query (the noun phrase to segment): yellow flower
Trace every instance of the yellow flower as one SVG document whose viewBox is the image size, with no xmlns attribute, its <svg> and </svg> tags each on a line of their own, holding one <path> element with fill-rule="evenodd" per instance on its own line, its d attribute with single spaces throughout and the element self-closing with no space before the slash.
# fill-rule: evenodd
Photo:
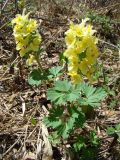
<svg viewBox="0 0 120 160">
<path fill-rule="evenodd" d="M 30 53 L 29 57 L 26 62 L 27 65 L 32 65 L 35 60 L 35 59 L 34 55 L 31 55 Z"/>
<path fill-rule="evenodd" d="M 86 74 L 87 79 L 88 78 L 91 83 L 93 79 L 93 74 L 95 70 L 95 68 L 94 70 L 91 66 L 91 69 L 90 67 L 87 73 Z"/>
<path fill-rule="evenodd" d="M 18 50 L 18 51 L 24 47 L 24 44 L 19 42 L 16 46 L 16 50 Z"/>
<path fill-rule="evenodd" d="M 78 84 L 78 83 L 82 82 L 82 77 L 78 74 L 75 72 L 70 73 L 69 74 L 71 77 L 71 79 L 74 84 Z"/>
<path fill-rule="evenodd" d="M 99 54 L 97 47 L 95 45 L 90 47 L 86 50 L 86 57 L 88 60 L 89 65 L 90 64 L 94 64 L 95 63 L 97 58 Z"/>
<path fill-rule="evenodd" d="M 23 42 L 24 38 L 19 34 L 17 34 L 16 33 L 15 38 L 16 43 L 21 42 Z"/>
<path fill-rule="evenodd" d="M 17 17 L 12 20 L 12 24 L 20 23 L 22 20 L 23 19 L 22 15 L 18 14 L 15 16 Z"/>
<path fill-rule="evenodd" d="M 31 19 L 30 18 L 29 23 L 27 26 L 27 32 L 32 32 L 37 29 L 37 24 L 36 20 Z"/>
<path fill-rule="evenodd" d="M 30 43 L 29 48 L 32 49 L 30 50 L 35 52 L 38 51 L 39 47 L 38 45 L 34 45 L 33 43 Z"/>
<path fill-rule="evenodd" d="M 76 56 L 77 55 L 76 48 L 75 50 L 74 46 L 70 46 L 64 53 L 64 56 L 68 58 L 72 56 Z"/>
<path fill-rule="evenodd" d="M 86 75 L 87 72 L 89 68 L 88 65 L 88 61 L 89 60 L 85 59 L 80 63 L 79 68 L 81 70 L 82 74 Z"/>
<path fill-rule="evenodd" d="M 71 55 L 68 59 L 69 61 L 75 64 L 78 64 L 79 60 L 77 55 L 75 56 L 76 55 Z"/>
<path fill-rule="evenodd" d="M 76 74 L 78 70 L 78 66 L 76 65 L 69 65 L 68 68 L 69 74 L 73 73 L 71 72 L 76 72 Z"/>
<path fill-rule="evenodd" d="M 20 25 L 15 25 L 13 31 L 15 32 L 13 34 L 15 35 L 19 33 L 22 33 L 22 27 L 24 26 Z"/>
<path fill-rule="evenodd" d="M 21 57 L 26 56 L 24 55 L 28 52 L 28 48 L 23 48 L 19 51 L 21 52 L 19 52 Z"/>
<path fill-rule="evenodd" d="M 42 40 L 40 35 L 38 34 L 36 34 L 36 36 L 33 40 L 33 44 L 35 45 L 39 45 L 40 44 Z"/>
<path fill-rule="evenodd" d="M 93 30 L 91 25 L 87 25 L 84 29 L 83 27 L 83 36 L 92 36 L 96 31 L 97 30 Z"/>
<path fill-rule="evenodd" d="M 82 22 L 80 23 L 80 27 L 83 28 L 85 27 L 87 21 L 89 21 L 89 18 L 82 19 Z"/>
<path fill-rule="evenodd" d="M 74 31 L 75 36 L 81 37 L 82 33 L 82 30 L 79 24 L 75 24 L 71 23 L 70 28 L 72 31 L 73 33 Z"/>
<path fill-rule="evenodd" d="M 75 42 L 75 38 L 76 38 L 75 32 L 74 32 L 70 29 L 64 34 L 66 34 L 65 41 L 67 46 L 68 46 Z"/>
</svg>

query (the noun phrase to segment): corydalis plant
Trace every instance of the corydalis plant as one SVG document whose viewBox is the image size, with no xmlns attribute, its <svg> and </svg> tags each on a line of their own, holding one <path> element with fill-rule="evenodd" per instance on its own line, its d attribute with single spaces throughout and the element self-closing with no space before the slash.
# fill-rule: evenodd
<svg viewBox="0 0 120 160">
<path fill-rule="evenodd" d="M 82 81 L 82 77 L 85 76 L 90 80 L 92 79 L 93 72 L 95 71 L 94 65 L 99 54 L 96 44 L 98 40 L 94 35 L 94 34 L 96 31 L 91 28 L 94 28 L 90 25 L 87 25 L 86 23 L 89 19 L 87 18 L 83 20 L 82 21 L 80 24 L 75 24 L 71 23 L 70 28 L 65 34 L 66 35 L 65 40 L 67 47 L 66 52 L 65 50 L 64 55 L 68 60 L 68 74 L 70 75 L 73 82 L 74 83 L 78 83 Z"/>
<path fill-rule="evenodd" d="M 25 11 L 24 10 L 22 15 L 18 14 L 16 16 L 12 21 L 13 29 L 13 34 L 15 38 L 16 46 L 16 50 L 20 51 L 19 52 L 21 57 L 28 55 L 27 63 L 28 65 L 32 64 L 35 59 L 35 52 L 37 52 L 39 51 L 39 47 L 41 43 L 41 35 L 38 33 L 37 26 L 38 28 L 37 21 L 33 19 L 28 18 L 30 13 L 29 13 L 25 15 Z"/>
</svg>

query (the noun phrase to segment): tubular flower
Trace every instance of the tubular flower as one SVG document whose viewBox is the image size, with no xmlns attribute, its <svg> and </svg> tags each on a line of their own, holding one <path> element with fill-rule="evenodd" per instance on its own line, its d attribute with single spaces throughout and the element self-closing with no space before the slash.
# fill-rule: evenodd
<svg viewBox="0 0 120 160">
<path fill-rule="evenodd" d="M 18 50 L 20 54 L 21 57 L 25 56 L 25 55 L 30 53 L 37 52 L 39 50 L 39 46 L 41 42 L 41 36 L 38 32 L 37 28 L 38 26 L 36 20 L 32 19 L 29 19 L 29 13 L 25 15 L 24 12 L 22 15 L 18 14 L 12 21 L 13 27 L 13 34 L 15 38 L 16 46 L 16 50 Z"/>
<path fill-rule="evenodd" d="M 30 53 L 28 60 L 27 58 L 26 64 L 30 66 L 31 65 L 32 65 L 35 60 L 35 59 L 34 55 L 31 55 Z"/>
<path fill-rule="evenodd" d="M 93 73 L 94 73 L 95 69 L 94 70 L 94 65 L 96 62 L 99 53 L 98 49 L 96 45 L 98 41 L 98 40 L 94 35 L 94 34 L 96 31 L 97 30 L 93 30 L 93 26 L 85 23 L 90 19 L 87 18 L 83 20 L 82 21 L 80 24 L 77 24 L 71 23 L 70 28 L 65 34 L 65 40 L 67 47 L 67 48 L 64 53 L 64 55 L 68 60 L 68 75 L 70 75 L 73 82 L 74 83 L 80 83 L 78 82 L 82 81 L 82 77 L 86 77 L 91 81 Z"/>
</svg>

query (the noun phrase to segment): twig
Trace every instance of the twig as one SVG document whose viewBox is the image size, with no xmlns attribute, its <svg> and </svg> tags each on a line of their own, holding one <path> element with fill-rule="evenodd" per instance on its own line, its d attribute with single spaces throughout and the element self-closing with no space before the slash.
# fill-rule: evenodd
<svg viewBox="0 0 120 160">
<path fill-rule="evenodd" d="M 2 79 L 5 75 L 9 69 L 8 68 L 0 78 L 0 82 Z M 12 66 L 18 58 L 18 56 L 11 64 L 10 66 Z"/>
<path fill-rule="evenodd" d="M 112 5 L 106 6 L 108 7 L 103 7 L 97 10 L 98 13 L 100 11 L 104 13 L 103 10 L 105 11 L 105 9 L 110 9 L 119 5 L 120 5 L 119 1 L 118 3 Z"/>
<path fill-rule="evenodd" d="M 21 137 L 21 135 L 14 144 L 3 154 L 3 158 L 8 152 L 10 152 L 11 149 L 17 144 Z"/>
<path fill-rule="evenodd" d="M 1 10 L 2 11 L 3 11 L 7 4 L 9 0 L 6 0 Z"/>
<path fill-rule="evenodd" d="M 36 155 L 36 159 L 40 159 L 38 157 L 38 154 L 40 158 L 41 153 L 40 155 L 42 144 L 40 140 L 41 129 L 41 125 L 40 124 L 39 129 L 38 136 L 36 144 L 37 144 Z"/>
<path fill-rule="evenodd" d="M 120 48 L 113 44 L 100 39 L 98 40 L 103 43 L 104 43 L 113 47 L 117 49 L 118 49 L 119 52 Z"/>
<path fill-rule="evenodd" d="M 69 15 L 70 15 L 73 5 L 75 1 L 76 0 L 72 0 L 70 7 L 68 11 L 67 18 L 67 20 Z"/>
</svg>

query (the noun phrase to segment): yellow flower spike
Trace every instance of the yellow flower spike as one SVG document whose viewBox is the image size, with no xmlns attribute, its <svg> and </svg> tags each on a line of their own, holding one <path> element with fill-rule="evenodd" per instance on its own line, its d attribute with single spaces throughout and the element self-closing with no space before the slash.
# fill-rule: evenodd
<svg viewBox="0 0 120 160">
<path fill-rule="evenodd" d="M 80 24 L 76 24 L 72 23 L 70 24 L 70 28 L 65 34 L 65 40 L 67 47 L 66 52 L 65 50 L 64 55 L 68 60 L 68 74 L 70 75 L 73 82 L 78 81 L 76 82 L 80 81 L 80 77 L 82 76 L 86 76 L 90 80 L 93 74 L 93 70 L 92 72 L 91 67 L 95 63 L 99 54 L 98 49 L 96 45 L 98 41 L 98 39 L 94 36 L 94 32 L 95 34 L 96 30 L 94 30 L 92 25 L 86 23 L 89 19 L 87 18 L 83 20 L 82 21 Z"/>
<path fill-rule="evenodd" d="M 29 19 L 29 14 L 31 13 L 25 14 L 25 10 L 22 15 L 19 14 L 12 20 L 13 28 L 14 26 L 13 30 L 13 34 L 15 38 L 16 44 L 16 50 L 18 50 L 20 54 L 21 57 L 25 56 L 26 53 L 32 52 L 36 52 L 40 49 L 39 48 L 41 41 L 41 35 L 38 33 L 37 26 L 38 28 L 37 21 L 33 19 Z"/>
</svg>

